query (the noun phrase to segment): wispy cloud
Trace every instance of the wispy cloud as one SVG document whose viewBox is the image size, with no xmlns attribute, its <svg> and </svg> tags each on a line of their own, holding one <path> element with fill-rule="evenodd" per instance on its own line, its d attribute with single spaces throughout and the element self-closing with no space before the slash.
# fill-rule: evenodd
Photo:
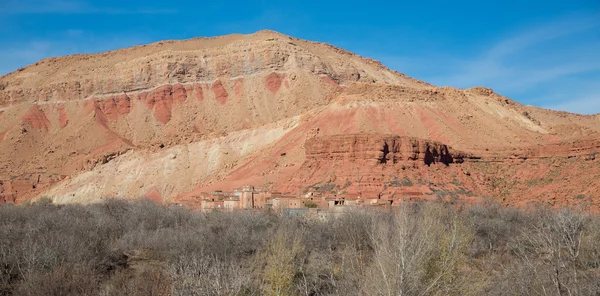
<svg viewBox="0 0 600 296">
<path fill-rule="evenodd" d="M 517 53 L 525 48 L 530 47 L 562 37 L 571 35 L 575 33 L 594 28 L 600 26 L 600 15 L 571 15 L 553 21 L 530 28 L 495 44 L 487 53 L 486 58 L 491 60 L 500 59 L 511 54 Z"/>
<path fill-rule="evenodd" d="M 70 29 L 66 31 L 66 35 L 69 37 L 75 38 L 83 36 L 84 32 L 83 30 L 77 29 Z"/>
<path fill-rule="evenodd" d="M 549 109 L 563 111 L 567 111 L 582 114 L 591 114 L 600 113 L 600 92 L 595 94 L 591 94 L 587 96 L 581 97 L 576 97 L 570 100 L 555 104 L 544 104 L 542 107 Z"/>
<path fill-rule="evenodd" d="M 17 44 L 7 45 L 0 49 L 0 56 L 4 57 L 4 62 L 0 66 L 0 76 L 10 72 L 11 72 L 24 65 L 30 64 L 36 61 L 51 55 L 52 51 L 52 42 L 40 40 L 38 41 L 32 41 L 25 44 Z"/>
<path fill-rule="evenodd" d="M 452 85 L 466 85 L 477 83 L 501 82 L 505 86 L 513 88 L 529 84 L 530 88 L 534 84 L 558 78 L 562 76 L 600 69 L 600 59 L 589 60 L 589 44 L 585 41 L 577 41 L 566 51 L 560 47 L 561 55 L 552 55 L 554 46 L 560 46 L 560 42 L 570 42 L 566 39 L 573 35 L 600 26 L 600 18 L 570 16 L 565 18 L 525 30 L 493 45 L 486 52 L 472 60 L 463 60 L 458 62 L 457 72 L 453 75 L 443 77 L 442 81 Z M 540 63 L 533 63 L 545 55 L 553 56 L 551 60 L 545 59 Z M 600 49 L 599 44 L 594 44 L 597 50 L 593 55 L 598 56 Z M 588 55 L 583 54 L 588 51 Z"/>
<path fill-rule="evenodd" d="M 4 59 L 0 66 L 0 76 L 14 71 L 21 67 L 34 63 L 44 58 L 82 53 L 95 53 L 147 43 L 151 40 L 140 35 L 122 35 L 100 36 L 90 35 L 81 30 L 71 29 L 51 39 L 40 39 L 23 42 L 6 43 L 0 49 L 0 56 Z"/>
<path fill-rule="evenodd" d="M 480 85 L 494 88 L 498 92 L 524 103 L 532 103 L 540 106 L 558 108 L 577 113 L 591 113 L 600 112 L 600 103 L 595 103 L 599 96 L 579 91 L 581 82 L 570 78 L 600 74 L 600 43 L 597 38 L 597 33 L 600 26 L 600 14 L 581 14 L 567 16 L 523 29 L 498 40 L 477 54 L 470 56 L 450 56 L 439 54 L 419 57 L 415 59 L 408 57 L 382 59 L 389 65 L 408 74 L 417 73 L 417 77 L 435 84 L 466 88 Z M 546 94 L 555 96 L 556 92 L 564 95 L 555 98 L 550 104 L 540 96 Z M 598 81 L 589 80 L 588 84 L 597 84 Z"/>
<path fill-rule="evenodd" d="M 177 13 L 178 9 L 170 8 L 165 9 L 163 8 L 158 9 L 149 7 L 138 7 L 127 9 L 123 9 L 106 6 L 98 6 L 82 0 L 4 0 L 0 5 L 0 15 L 5 14 L 11 15 L 28 14 L 108 14 L 112 15 L 127 14 L 146 14 L 150 15 L 159 14 L 170 14 Z"/>
</svg>

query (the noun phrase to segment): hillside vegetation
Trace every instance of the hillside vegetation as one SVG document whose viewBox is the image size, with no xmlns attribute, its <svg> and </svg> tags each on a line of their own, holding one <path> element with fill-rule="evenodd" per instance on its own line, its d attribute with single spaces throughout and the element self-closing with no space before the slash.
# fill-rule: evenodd
<svg viewBox="0 0 600 296">
<path fill-rule="evenodd" d="M 531 209 L 525 210 L 500 207 L 492 204 L 474 205 L 466 210 L 440 202 L 408 203 L 394 210 L 352 209 L 339 213 L 328 213 L 319 217 L 294 217 L 274 212 L 195 212 L 179 207 L 165 207 L 145 201 L 131 202 L 111 200 L 93 205 L 56 205 L 43 201 L 25 206 L 0 206 L 0 294 L 5 295 L 484 295 L 598 295 L 600 291 L 600 218 L 568 210 Z"/>
</svg>

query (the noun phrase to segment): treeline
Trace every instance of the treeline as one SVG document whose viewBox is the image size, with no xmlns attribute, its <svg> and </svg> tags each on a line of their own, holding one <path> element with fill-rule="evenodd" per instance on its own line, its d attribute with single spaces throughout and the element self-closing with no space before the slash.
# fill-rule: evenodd
<svg viewBox="0 0 600 296">
<path fill-rule="evenodd" d="M 90 205 L 54 205 L 46 201 L 24 206 L 0 206 L 0 294 L 5 295 L 596 295 L 600 294 L 600 217 L 567 210 L 535 209 L 523 210 L 484 204 L 462 208 L 439 202 L 408 203 L 391 211 L 359 208 L 317 217 L 295 217 L 269 212 L 195 212 L 179 207 L 166 207 L 146 201 L 128 202 L 117 199 Z"/>
</svg>

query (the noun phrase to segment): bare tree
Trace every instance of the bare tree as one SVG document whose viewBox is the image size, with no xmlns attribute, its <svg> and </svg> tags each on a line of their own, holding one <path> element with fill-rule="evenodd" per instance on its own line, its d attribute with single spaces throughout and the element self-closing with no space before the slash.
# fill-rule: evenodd
<svg viewBox="0 0 600 296">
<path fill-rule="evenodd" d="M 400 207 L 392 218 L 389 224 L 381 223 L 374 225 L 373 235 L 374 255 L 369 279 L 365 284 L 365 294 L 394 295 L 424 295 L 433 294 L 449 287 L 454 278 L 456 270 L 462 259 L 462 254 L 470 242 L 470 235 L 458 217 L 439 205 L 430 205 L 416 210 L 412 206 L 406 205 Z"/>
</svg>

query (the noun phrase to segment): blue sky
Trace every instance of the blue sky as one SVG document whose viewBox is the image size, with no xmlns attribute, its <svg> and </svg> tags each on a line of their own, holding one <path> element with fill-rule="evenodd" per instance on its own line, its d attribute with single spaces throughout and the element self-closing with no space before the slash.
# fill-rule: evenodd
<svg viewBox="0 0 600 296">
<path fill-rule="evenodd" d="M 600 113 L 600 1 L 596 0 L 414 1 L 285 1 L 250 1 L 232 0 L 228 1 L 102 0 L 0 0 L 0 76 L 46 57 L 76 53 L 92 53 L 168 39 L 181 39 L 237 33 L 251 33 L 261 29 L 272 29 L 295 37 L 330 43 L 361 55 L 379 60 L 387 66 L 413 77 L 441 86 L 446 85 L 457 87 L 485 86 L 522 103 L 548 108 L 587 114 Z"/>
</svg>

